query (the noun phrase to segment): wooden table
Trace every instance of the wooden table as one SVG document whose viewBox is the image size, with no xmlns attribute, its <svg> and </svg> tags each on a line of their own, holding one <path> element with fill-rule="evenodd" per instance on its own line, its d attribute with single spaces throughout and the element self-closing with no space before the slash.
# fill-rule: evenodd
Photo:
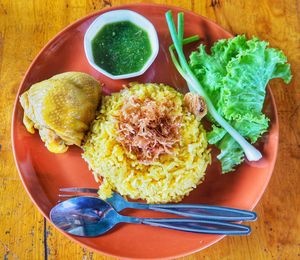
<svg viewBox="0 0 300 260">
<path fill-rule="evenodd" d="M 300 2 L 296 0 L 266 1 L 245 1 L 241 0 L 229 1 L 216 0 L 206 1 L 178 1 L 150 1 L 175 5 L 192 10 L 216 22 L 234 34 L 255 35 L 270 42 L 271 46 L 281 48 L 288 57 L 291 64 L 294 77 L 290 85 L 286 86 L 279 80 L 272 81 L 271 85 L 277 103 L 280 125 L 280 144 L 278 158 L 272 178 L 262 199 L 256 208 L 260 219 L 251 225 L 253 232 L 250 237 L 228 237 L 207 249 L 182 259 L 300 259 L 300 222 L 299 207 L 300 173 L 300 88 L 296 86 L 300 79 Z M 5 259 L 113 259 L 92 252 L 74 243 L 55 230 L 43 217 L 30 200 L 21 183 L 14 163 L 10 138 L 11 118 L 15 96 L 21 80 L 27 68 L 42 47 L 63 28 L 74 21 L 90 13 L 103 8 L 137 1 L 91 0 L 86 1 L 74 0 L 17 0 L 0 0 L 0 142 L 2 147 L 0 155 L 0 256 Z"/>
</svg>

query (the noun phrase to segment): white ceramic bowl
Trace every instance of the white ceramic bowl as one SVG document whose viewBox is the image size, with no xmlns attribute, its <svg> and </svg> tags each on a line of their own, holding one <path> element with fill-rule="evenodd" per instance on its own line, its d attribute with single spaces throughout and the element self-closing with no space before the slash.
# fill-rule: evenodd
<svg viewBox="0 0 300 260">
<path fill-rule="evenodd" d="M 159 49 L 159 45 L 157 33 L 152 23 L 147 19 L 143 16 L 135 12 L 128 10 L 115 10 L 103 14 L 96 18 L 87 30 L 84 37 L 84 47 L 85 53 L 89 63 L 92 67 L 106 76 L 112 79 L 122 79 L 134 77 L 138 76 L 144 73 L 148 69 L 155 59 L 158 53 Z M 93 57 L 92 51 L 92 47 L 91 42 L 100 29 L 107 24 L 122 21 L 129 21 L 133 23 L 146 31 L 148 35 L 150 42 L 152 51 L 151 55 L 148 59 L 144 66 L 138 71 L 133 73 L 118 75 L 113 75 L 103 69 L 96 64 Z"/>
</svg>

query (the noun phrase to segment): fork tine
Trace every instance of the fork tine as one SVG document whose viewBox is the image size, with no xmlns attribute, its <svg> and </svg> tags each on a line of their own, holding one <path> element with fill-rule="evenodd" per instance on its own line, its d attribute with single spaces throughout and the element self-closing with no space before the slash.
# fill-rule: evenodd
<svg viewBox="0 0 300 260">
<path fill-rule="evenodd" d="M 64 194 L 58 194 L 58 197 L 63 198 L 69 198 L 78 197 L 78 195 Z"/>
<path fill-rule="evenodd" d="M 78 195 L 64 194 L 58 194 L 58 198 L 57 203 L 60 203 L 66 200 L 67 199 L 78 197 Z"/>
<path fill-rule="evenodd" d="M 65 192 L 74 193 L 72 194 L 63 194 L 59 193 L 58 196 L 58 203 L 59 203 L 67 199 L 71 198 L 75 198 L 80 196 L 80 194 L 85 193 L 94 194 L 92 195 L 97 195 L 98 190 L 93 188 L 85 188 L 73 187 L 69 187 L 67 188 L 59 188 L 60 193 L 61 192 Z"/>
<path fill-rule="evenodd" d="M 79 194 L 74 195 L 70 194 L 58 194 L 58 198 L 57 203 L 63 202 L 64 200 L 78 197 L 81 195 Z M 97 197 L 95 196 L 94 196 L 92 197 Z M 95 193 L 94 195 L 96 195 Z"/>
<path fill-rule="evenodd" d="M 85 188 L 73 187 L 70 187 L 66 188 L 60 188 L 59 191 L 64 192 L 73 192 L 88 193 L 97 193 L 98 191 L 98 189 L 94 188 Z"/>
</svg>

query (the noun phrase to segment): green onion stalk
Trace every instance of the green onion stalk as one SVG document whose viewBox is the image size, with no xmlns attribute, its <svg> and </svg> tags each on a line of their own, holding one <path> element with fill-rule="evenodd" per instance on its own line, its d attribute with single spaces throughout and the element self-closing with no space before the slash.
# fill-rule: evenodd
<svg viewBox="0 0 300 260">
<path fill-rule="evenodd" d="M 166 12 L 166 18 L 170 33 L 173 43 L 169 48 L 170 54 L 173 62 L 176 68 L 181 75 L 186 81 L 188 85 L 190 91 L 196 93 L 201 96 L 205 99 L 207 105 L 208 111 L 218 124 L 224 128 L 235 140 L 242 148 L 246 156 L 249 161 L 259 161 L 262 157 L 261 153 L 253 146 L 221 116 L 218 113 L 213 104 L 200 83 L 190 68 L 188 64 L 184 55 L 183 48 L 184 45 L 195 41 L 200 39 L 198 36 L 194 36 L 184 39 L 183 40 L 184 30 L 184 17 L 183 13 L 178 13 L 177 33 L 171 11 Z M 175 55 L 174 50 L 176 51 L 178 58 L 178 60 Z"/>
</svg>

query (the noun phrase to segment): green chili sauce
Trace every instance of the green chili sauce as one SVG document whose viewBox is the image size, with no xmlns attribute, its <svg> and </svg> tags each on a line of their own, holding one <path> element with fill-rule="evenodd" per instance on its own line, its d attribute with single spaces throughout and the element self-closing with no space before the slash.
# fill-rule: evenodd
<svg viewBox="0 0 300 260">
<path fill-rule="evenodd" d="M 137 72 L 143 67 L 151 55 L 151 46 L 148 33 L 136 25 L 128 21 L 122 21 L 105 25 L 96 35 L 92 41 L 92 51 L 95 63 L 104 70 L 114 75 L 119 75 Z"/>
</svg>

